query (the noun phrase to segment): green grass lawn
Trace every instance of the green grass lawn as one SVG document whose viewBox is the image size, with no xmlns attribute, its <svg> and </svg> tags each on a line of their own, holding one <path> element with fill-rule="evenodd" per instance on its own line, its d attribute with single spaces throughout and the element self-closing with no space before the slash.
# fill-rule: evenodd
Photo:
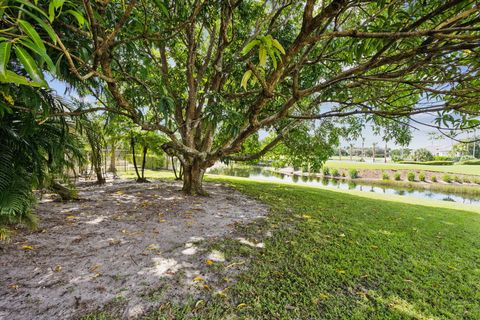
<svg viewBox="0 0 480 320">
<path fill-rule="evenodd" d="M 348 169 L 352 168 L 359 169 L 382 170 L 409 170 L 432 171 L 447 173 L 461 174 L 470 175 L 480 175 L 480 166 L 476 165 L 424 165 L 408 164 L 388 163 L 378 162 L 374 163 L 356 162 L 342 161 L 330 160 L 326 162 L 325 166 L 331 168 L 339 168 Z"/>
<path fill-rule="evenodd" d="M 252 264 L 226 292 L 226 297 L 213 297 L 205 304 L 199 304 L 194 301 L 181 305 L 169 306 L 159 313 L 152 313 L 147 319 L 185 318 L 208 319 L 454 319 L 480 319 L 480 215 L 477 213 L 383 201 L 314 188 L 258 182 L 232 178 L 213 178 L 218 181 L 227 182 L 236 188 L 269 204 L 273 210 L 266 224 L 256 224 L 244 229 L 253 234 L 273 229 L 273 236 L 267 239 L 265 248 L 244 252 L 246 247 L 224 239 L 216 244 L 216 248 L 225 251 L 227 258 L 245 254 L 252 258 Z"/>
</svg>

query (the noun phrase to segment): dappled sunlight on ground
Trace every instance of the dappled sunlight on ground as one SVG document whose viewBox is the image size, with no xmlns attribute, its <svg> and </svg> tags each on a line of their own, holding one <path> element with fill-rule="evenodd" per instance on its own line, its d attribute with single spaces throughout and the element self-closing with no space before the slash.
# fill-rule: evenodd
<svg viewBox="0 0 480 320">
<path fill-rule="evenodd" d="M 64 319 L 84 314 L 119 300 L 125 301 L 114 306 L 126 317 L 136 310 L 148 310 L 160 302 L 144 299 L 144 293 L 155 288 L 162 292 L 162 299 L 182 299 L 189 295 L 195 296 L 206 290 L 215 289 L 215 275 L 210 275 L 212 263 L 228 263 L 222 252 L 209 250 L 202 244 L 206 241 L 231 234 L 238 223 L 247 223 L 268 213 L 268 207 L 248 197 L 220 184 L 206 184 L 210 197 L 192 197 L 181 194 L 178 182 L 156 182 L 139 184 L 125 181 L 119 181 L 101 186 L 89 185 L 79 187 L 79 200 L 71 202 L 41 201 L 36 210 L 40 223 L 38 232 L 19 232 L 0 252 L 0 319 Z M 163 281 L 174 281 L 171 286 Z"/>
</svg>

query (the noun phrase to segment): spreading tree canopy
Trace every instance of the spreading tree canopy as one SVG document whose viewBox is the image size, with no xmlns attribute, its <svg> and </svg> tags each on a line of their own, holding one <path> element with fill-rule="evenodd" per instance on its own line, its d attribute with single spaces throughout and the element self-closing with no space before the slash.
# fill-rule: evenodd
<svg viewBox="0 0 480 320">
<path fill-rule="evenodd" d="M 480 23 L 479 5 L 476 1 L 460 0 L 363 1 L 347 0 L 326 1 L 192 0 L 68 1 L 45 1 L 9 0 L 2 10 L 5 17 L 0 35 L 0 81 L 20 81 L 17 74 L 38 85 L 44 85 L 31 59 L 86 93 L 97 97 L 102 105 L 73 111 L 77 114 L 102 110 L 128 117 L 143 129 L 162 132 L 170 140 L 162 146 L 168 154 L 178 157 L 184 166 L 184 192 L 203 195 L 202 178 L 205 170 L 217 161 L 226 159 L 252 161 L 285 141 L 298 140 L 307 162 L 312 160 L 308 153 L 335 142 L 335 137 L 369 121 L 388 127 L 392 136 L 406 137 L 404 132 L 418 120 L 412 116 L 422 113 L 432 113 L 434 121 L 426 125 L 442 130 L 470 129 L 478 126 L 479 105 Z M 254 153 L 244 153 L 243 144 L 262 130 L 270 132 L 270 141 Z M 304 135 L 315 136 L 316 148 L 303 146 Z M 32 57 L 24 55 L 22 51 L 30 52 Z"/>
</svg>

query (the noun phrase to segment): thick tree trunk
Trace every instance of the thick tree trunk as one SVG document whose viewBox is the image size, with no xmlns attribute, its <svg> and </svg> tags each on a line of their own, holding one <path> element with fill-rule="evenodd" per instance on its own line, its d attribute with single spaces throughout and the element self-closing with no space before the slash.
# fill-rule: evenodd
<svg viewBox="0 0 480 320">
<path fill-rule="evenodd" d="M 53 181 L 51 185 L 51 189 L 59 195 L 63 201 L 73 200 L 77 200 L 78 199 L 76 190 L 74 189 L 70 189 L 64 186 L 57 182 Z"/>
<path fill-rule="evenodd" d="M 103 184 L 107 181 L 106 180 L 103 176 L 102 172 L 101 167 L 95 166 L 95 171 L 97 179 L 97 183 L 99 184 Z"/>
<path fill-rule="evenodd" d="M 196 160 L 192 164 L 188 164 L 184 166 L 183 179 L 183 187 L 182 191 L 189 195 L 207 195 L 206 191 L 203 188 L 203 178 L 205 171 Z"/>
</svg>

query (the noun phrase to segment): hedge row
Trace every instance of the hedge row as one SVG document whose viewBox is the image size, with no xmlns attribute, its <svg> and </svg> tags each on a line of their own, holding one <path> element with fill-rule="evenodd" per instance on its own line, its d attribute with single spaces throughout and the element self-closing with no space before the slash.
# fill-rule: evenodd
<svg viewBox="0 0 480 320">
<path fill-rule="evenodd" d="M 466 165 L 480 165 L 480 160 L 476 159 L 478 160 L 467 160 L 462 162 L 461 164 Z"/>
<path fill-rule="evenodd" d="M 400 161 L 397 163 L 404 164 L 409 164 L 428 165 L 453 165 L 454 163 L 453 161 L 439 160 L 435 160 L 433 161 L 426 161 L 422 162 L 416 161 Z"/>
<path fill-rule="evenodd" d="M 165 167 L 165 157 L 147 153 L 146 160 L 145 168 L 148 169 L 156 170 L 161 169 Z M 139 168 L 141 167 L 143 158 L 143 154 L 136 154 L 136 158 L 137 164 Z M 132 154 L 127 154 L 125 158 L 129 162 L 133 165 L 133 159 Z"/>
</svg>

